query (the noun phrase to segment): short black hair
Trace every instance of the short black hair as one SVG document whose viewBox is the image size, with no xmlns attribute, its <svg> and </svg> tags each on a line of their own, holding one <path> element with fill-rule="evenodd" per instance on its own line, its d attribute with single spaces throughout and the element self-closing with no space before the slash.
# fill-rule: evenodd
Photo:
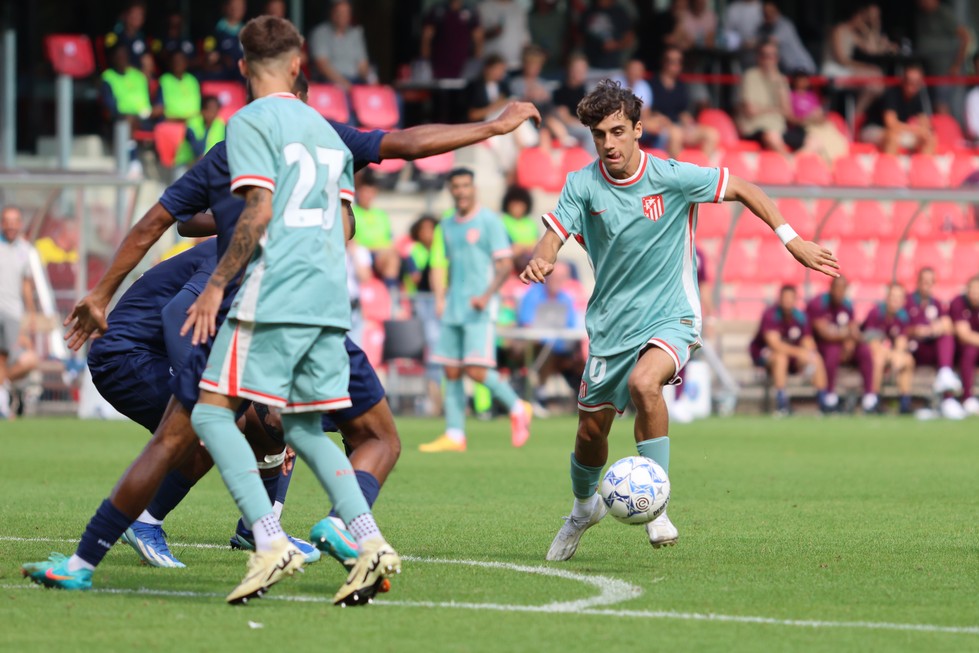
<svg viewBox="0 0 979 653">
<path fill-rule="evenodd" d="M 208 104 L 213 103 L 217 105 L 220 110 L 221 104 L 220 100 L 217 96 L 213 95 L 206 95 L 201 98 L 201 109 L 205 108 Z"/>
<path fill-rule="evenodd" d="M 585 96 L 577 106 L 577 115 L 581 123 L 588 128 L 593 128 L 607 117 L 620 112 L 635 125 L 640 119 L 642 100 L 635 95 L 631 90 L 622 87 L 619 81 L 603 78 L 595 88 Z"/>
<path fill-rule="evenodd" d="M 446 177 L 447 180 L 450 181 L 457 177 L 462 176 L 467 176 L 474 180 L 474 173 L 471 169 L 463 167 L 458 167 L 451 170 Z"/>
<path fill-rule="evenodd" d="M 514 201 L 518 201 L 524 203 L 527 207 L 528 214 L 532 211 L 532 197 L 529 191 L 524 187 L 513 185 L 508 188 L 503 197 L 501 211 L 506 212 L 509 204 Z"/>
<path fill-rule="evenodd" d="M 422 226 L 429 221 L 433 226 L 437 226 L 439 221 L 435 216 L 429 213 L 424 213 L 409 227 L 409 236 L 414 241 L 419 241 L 420 233 Z"/>
<path fill-rule="evenodd" d="M 797 286 L 793 284 L 785 284 L 780 287 L 779 292 L 779 297 L 786 292 L 790 292 L 798 294 Z"/>
</svg>

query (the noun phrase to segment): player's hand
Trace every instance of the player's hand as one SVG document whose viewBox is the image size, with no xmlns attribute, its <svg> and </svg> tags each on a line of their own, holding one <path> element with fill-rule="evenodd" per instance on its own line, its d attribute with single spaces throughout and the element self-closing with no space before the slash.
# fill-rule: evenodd
<svg viewBox="0 0 979 653">
<path fill-rule="evenodd" d="M 472 308 L 478 311 L 483 311 L 486 307 L 489 301 L 487 297 L 481 295 L 472 298 L 470 302 Z"/>
<path fill-rule="evenodd" d="M 807 267 L 831 277 L 838 277 L 840 268 L 837 259 L 830 250 L 812 241 L 806 241 L 799 237 L 792 240 L 785 246 L 798 262 Z"/>
<path fill-rule="evenodd" d="M 216 317 L 223 299 L 223 290 L 214 285 L 208 284 L 200 295 L 187 311 L 188 317 L 180 331 L 180 335 L 184 336 L 189 332 L 193 331 L 192 342 L 194 346 L 204 342 L 210 337 L 214 337 L 216 330 Z"/>
<path fill-rule="evenodd" d="M 64 337 L 68 347 L 74 351 L 78 351 L 89 338 L 97 338 L 107 330 L 106 311 L 108 301 L 90 294 L 84 297 L 77 303 L 63 323 L 65 327 L 69 327 Z"/>
<path fill-rule="evenodd" d="M 546 277 L 550 275 L 554 268 L 554 264 L 542 258 L 532 258 L 529 262 L 524 270 L 519 276 L 520 279 L 524 284 L 529 285 L 534 282 L 539 283 L 546 283 Z"/>
<path fill-rule="evenodd" d="M 501 134 L 506 134 L 515 130 L 527 120 L 533 120 L 536 125 L 540 127 L 541 121 L 541 117 L 539 112 L 534 104 L 527 102 L 509 102 L 502 112 L 494 121 L 501 127 Z"/>
<path fill-rule="evenodd" d="M 297 454 L 291 447 L 287 446 L 285 452 L 285 458 L 282 467 L 281 474 L 284 476 L 288 475 L 294 467 Z"/>
</svg>

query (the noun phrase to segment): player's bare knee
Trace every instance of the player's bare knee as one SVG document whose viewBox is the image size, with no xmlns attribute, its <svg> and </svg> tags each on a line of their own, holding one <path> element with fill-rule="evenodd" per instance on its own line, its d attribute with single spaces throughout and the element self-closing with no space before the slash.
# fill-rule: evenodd
<svg viewBox="0 0 979 653">
<path fill-rule="evenodd" d="M 638 409 L 651 408 L 662 401 L 662 397 L 663 383 L 658 379 L 653 378 L 647 375 L 640 375 L 632 374 L 628 381 L 628 388 L 632 399 Z"/>
</svg>

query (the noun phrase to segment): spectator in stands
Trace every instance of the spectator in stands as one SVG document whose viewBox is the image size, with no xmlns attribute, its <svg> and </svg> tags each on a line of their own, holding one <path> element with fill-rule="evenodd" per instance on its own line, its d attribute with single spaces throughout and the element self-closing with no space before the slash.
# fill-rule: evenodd
<svg viewBox="0 0 979 653">
<path fill-rule="evenodd" d="M 560 6 L 557 0 L 534 0 L 533 8 L 528 17 L 528 25 L 532 43 L 543 49 L 547 56 L 545 71 L 549 77 L 560 73 L 560 63 L 564 60 L 565 48 L 565 37 L 567 33 L 567 19 L 564 8 Z"/>
<path fill-rule="evenodd" d="M 671 156 L 676 157 L 682 148 L 698 148 L 711 156 L 719 144 L 719 133 L 714 127 L 697 124 L 690 110 L 690 98 L 687 86 L 679 77 L 683 69 L 683 53 L 679 48 L 670 46 L 664 53 L 659 73 L 651 82 L 653 101 L 652 109 L 669 121 L 671 129 L 675 127 L 678 132 L 668 145 L 667 150 Z"/>
<path fill-rule="evenodd" d="M 693 47 L 714 48 L 716 40 L 716 35 L 718 20 L 716 14 L 710 6 L 707 0 L 690 0 L 688 8 L 680 12 L 680 21 L 682 30 Z"/>
<path fill-rule="evenodd" d="M 484 38 L 477 11 L 461 0 L 444 0 L 430 9 L 424 20 L 421 39 L 420 58 L 430 64 L 432 75 L 435 79 L 457 78 L 463 77 L 468 61 L 482 59 Z"/>
<path fill-rule="evenodd" d="M 849 152 L 849 143 L 847 139 L 827 117 L 820 98 L 812 88 L 809 72 L 799 70 L 793 73 L 791 80 L 790 102 L 791 110 L 790 123 L 800 126 L 805 130 L 807 142 L 810 150 L 815 151 L 830 163 Z"/>
<path fill-rule="evenodd" d="M 79 236 L 77 224 L 74 220 L 67 219 L 55 222 L 48 230 L 51 235 L 38 238 L 34 243 L 34 247 L 40 259 L 42 265 L 46 266 L 54 264 L 78 264 L 78 248 Z"/>
<path fill-rule="evenodd" d="M 431 293 L 431 268 L 430 263 L 435 231 L 438 225 L 438 220 L 434 215 L 426 213 L 420 216 L 410 227 L 409 234 L 411 245 L 404 266 L 404 285 L 409 294 Z"/>
<path fill-rule="evenodd" d="M 509 85 L 506 79 L 506 64 L 503 59 L 495 55 L 490 55 L 485 60 L 481 76 L 469 83 L 466 90 L 469 121 L 480 121 L 494 118 L 512 99 Z M 511 182 L 520 149 L 532 146 L 538 144 L 539 136 L 531 124 L 525 123 L 513 133 L 497 136 L 487 141 L 497 159 L 501 173 Z"/>
<path fill-rule="evenodd" d="M 195 162 L 203 156 L 215 145 L 225 139 L 226 129 L 226 123 L 220 116 L 220 102 L 216 96 L 205 96 L 202 101 L 201 113 L 187 121 L 186 142 L 178 152 L 175 165 L 184 165 Z"/>
<path fill-rule="evenodd" d="M 205 49 L 207 53 L 205 67 L 207 75 L 213 78 L 234 81 L 242 80 L 237 64 L 243 55 L 238 35 L 243 25 L 246 9 L 246 0 L 225 0 L 222 4 L 222 17 L 216 25 L 213 35 L 205 40 Z"/>
<path fill-rule="evenodd" d="M 159 80 L 159 89 L 161 102 L 163 106 L 163 115 L 168 120 L 177 120 L 186 121 L 200 114 L 202 107 L 200 85 L 195 76 L 188 72 L 188 60 L 183 51 L 177 50 L 170 56 L 170 72 L 164 73 Z"/>
<path fill-rule="evenodd" d="M 677 144 L 681 138 L 680 129 L 672 125 L 669 119 L 655 111 L 653 107 L 653 92 L 649 83 L 646 79 L 646 71 L 644 63 L 639 59 L 630 59 L 621 72 L 617 73 L 613 77 L 621 86 L 628 89 L 642 101 L 640 119 L 643 125 L 643 142 L 657 149 L 668 151 L 671 156 L 675 156 L 680 152 L 678 147 L 671 149 L 671 144 Z"/>
<path fill-rule="evenodd" d="M 757 332 L 749 347 L 750 354 L 755 365 L 767 370 L 776 393 L 776 415 L 789 415 L 790 406 L 786 390 L 788 375 L 801 373 L 809 377 L 817 391 L 820 408 L 825 408 L 826 378 L 824 367 L 813 340 L 811 327 L 804 312 L 797 307 L 797 291 L 794 285 L 785 285 L 780 289 L 777 303 L 767 308 L 764 312 Z"/>
<path fill-rule="evenodd" d="M 761 0 L 736 0 L 726 6 L 723 23 L 727 49 L 739 51 L 749 56 L 758 46 L 758 34 L 763 22 L 763 10 Z"/>
<path fill-rule="evenodd" d="M 906 307 L 911 323 L 910 338 L 910 347 L 917 367 L 934 367 L 937 371 L 933 387 L 935 394 L 942 397 L 941 411 L 944 418 L 959 419 L 965 417 L 965 412 L 955 397 L 962 389 L 961 382 L 953 370 L 955 354 L 955 342 L 954 327 L 946 306 L 934 296 L 935 272 L 931 267 L 923 267 L 918 273 L 916 290 L 908 296 Z"/>
<path fill-rule="evenodd" d="M 137 68 L 141 67 L 141 58 L 150 52 L 143 31 L 146 13 L 145 1 L 135 0 L 127 4 L 112 32 L 108 33 L 104 40 L 104 45 L 107 50 L 121 48 L 127 55 L 129 65 Z"/>
<path fill-rule="evenodd" d="M 924 75 L 922 67 L 917 64 L 911 64 L 904 69 L 900 86 L 889 88 L 881 98 L 868 109 L 866 122 L 860 134 L 861 140 L 877 145 L 884 153 L 897 154 L 902 148 L 927 154 L 933 154 L 937 143 L 924 102 Z"/>
<path fill-rule="evenodd" d="M 371 254 L 367 248 L 361 245 L 354 239 L 347 240 L 346 253 L 347 285 L 351 304 L 351 328 L 348 333 L 350 338 L 359 345 L 363 342 L 363 332 L 364 322 L 361 309 L 360 294 L 361 285 L 369 281 L 373 276 Z"/>
<path fill-rule="evenodd" d="M 692 39 L 685 30 L 684 17 L 688 12 L 688 0 L 672 0 L 663 11 L 653 12 L 648 11 L 650 3 L 644 3 L 640 11 L 639 26 L 640 37 L 635 56 L 641 58 L 644 62 L 648 62 L 650 67 L 655 67 L 661 59 L 666 48 L 671 47 L 677 47 L 684 51 L 693 46 Z"/>
<path fill-rule="evenodd" d="M 479 18 L 484 34 L 484 55 L 496 54 L 504 59 L 509 71 L 514 72 L 521 68 L 521 54 L 526 46 L 531 43 L 526 10 L 516 0 L 484 0 L 478 4 Z"/>
<path fill-rule="evenodd" d="M 979 400 L 973 394 L 975 380 L 976 366 L 979 362 L 979 275 L 968 280 L 965 293 L 954 299 L 951 304 L 949 313 L 954 326 L 956 340 L 959 375 L 962 383 L 962 405 L 968 415 L 979 416 Z"/>
<path fill-rule="evenodd" d="M 965 101 L 965 115 L 966 137 L 974 141 L 979 141 L 979 85 L 976 85 L 967 93 Z M 979 74 L 979 52 L 973 57 L 973 68 L 974 74 Z"/>
<path fill-rule="evenodd" d="M 522 66 L 520 74 L 511 80 L 510 87 L 513 96 L 522 100 L 534 103 L 544 118 L 553 111 L 552 92 L 551 83 L 544 81 L 541 76 L 547 56 L 546 52 L 540 47 L 536 45 L 529 45 L 524 50 L 522 57 Z"/>
<path fill-rule="evenodd" d="M 262 15 L 268 15 L 280 18 L 287 18 L 287 9 L 285 0 L 267 0 L 264 5 Z"/>
<path fill-rule="evenodd" d="M 522 269 L 527 263 L 539 238 L 538 220 L 531 215 L 532 207 L 532 196 L 528 190 L 519 186 L 512 186 L 507 189 L 502 201 L 502 219 L 512 245 L 516 269 Z"/>
<path fill-rule="evenodd" d="M 574 53 L 568 60 L 565 79 L 552 95 L 554 106 L 553 113 L 544 118 L 544 124 L 550 133 L 565 146 L 579 145 L 594 154 L 595 148 L 590 130 L 577 119 L 577 107 L 586 94 L 589 71 L 588 61 L 581 53 Z"/>
<path fill-rule="evenodd" d="M 568 263 L 557 261 L 546 284 L 535 284 L 523 295 L 517 313 L 518 326 L 548 329 L 576 329 L 580 324 L 573 297 L 564 290 L 571 276 Z M 537 406 L 543 406 L 546 399 L 545 390 L 548 380 L 555 374 L 562 375 L 572 390 L 577 391 L 580 385 L 584 364 L 578 342 L 554 339 L 542 341 L 540 345 L 552 347 L 550 353 L 540 367 L 534 393 Z M 529 342 L 523 345 L 531 346 Z"/>
<path fill-rule="evenodd" d="M 770 40 L 775 42 L 778 46 L 781 67 L 787 71 L 802 70 L 809 74 L 815 74 L 816 67 L 811 55 L 802 43 L 794 24 L 781 13 L 777 2 L 766 0 L 763 4 L 763 22 L 759 32 L 759 38 L 765 41 Z"/>
<path fill-rule="evenodd" d="M 964 61 L 969 48 L 970 36 L 969 31 L 956 17 L 953 9 L 937 0 L 917 0 L 917 11 L 914 17 L 916 54 L 924 60 L 926 74 L 936 76 L 957 76 L 961 74 Z M 940 113 L 949 113 L 951 88 L 947 86 L 937 86 L 933 90 L 936 111 Z"/>
<path fill-rule="evenodd" d="M 895 52 L 897 48 L 881 31 L 881 15 L 879 5 L 872 3 L 868 4 L 858 3 L 852 9 L 848 19 L 834 26 L 828 42 L 822 68 L 822 74 L 835 80 L 837 87 L 845 89 L 855 89 L 858 93 L 855 108 L 856 115 L 862 115 L 873 101 L 884 92 L 883 71 L 877 66 L 857 59 L 858 57 L 879 55 Z M 880 78 L 880 82 L 862 82 L 853 84 L 837 81 L 848 77 L 871 78 Z"/>
<path fill-rule="evenodd" d="M 149 81 L 142 71 L 130 65 L 129 52 L 122 46 L 118 46 L 111 51 L 110 57 L 111 67 L 102 73 L 102 102 L 111 120 L 127 120 L 130 124 L 131 130 L 144 129 L 152 129 L 154 123 L 163 113 L 163 105 L 155 104 L 150 96 Z"/>
<path fill-rule="evenodd" d="M 759 46 L 757 55 L 758 65 L 746 71 L 742 78 L 740 89 L 740 104 L 738 116 L 738 127 L 745 138 L 758 141 L 766 148 L 787 155 L 790 150 L 803 148 L 805 141 L 805 131 L 801 126 L 789 124 L 786 119 L 791 113 L 788 81 L 778 68 L 778 48 L 775 43 L 767 42 Z"/>
<path fill-rule="evenodd" d="M 182 52 L 188 62 L 193 62 L 196 54 L 196 48 L 193 41 L 185 36 L 183 17 L 180 12 L 173 12 L 167 15 L 167 26 L 164 38 L 153 42 L 153 48 L 159 59 L 159 64 L 164 68 L 169 69 L 171 65 L 170 60 L 174 52 Z"/>
<path fill-rule="evenodd" d="M 389 287 L 397 287 L 400 274 L 400 260 L 393 246 L 393 237 L 390 217 L 388 213 L 374 205 L 378 190 L 372 173 L 368 170 L 359 174 L 355 186 L 355 203 L 353 209 L 357 227 L 354 238 L 359 244 L 370 251 L 374 269 L 378 277 Z"/>
<path fill-rule="evenodd" d="M 827 380 L 825 404 L 827 412 L 839 409 L 839 400 L 835 391 L 837 375 L 840 367 L 844 365 L 854 366 L 858 369 L 863 381 L 864 395 L 873 394 L 874 367 L 870 350 L 862 340 L 860 331 L 851 302 L 847 297 L 849 281 L 841 275 L 832 281 L 828 291 L 813 298 L 807 306 L 807 316 L 811 324 L 817 349 L 825 367 Z"/>
<path fill-rule="evenodd" d="M 15 349 L 8 358 L 6 374 L 8 383 L 10 387 L 9 418 L 13 419 L 15 415 L 22 416 L 25 408 L 25 395 L 32 391 L 31 386 L 34 386 L 33 390 L 38 398 L 43 391 L 40 383 L 31 383 L 28 376 L 40 366 L 40 359 L 28 334 L 22 331 Z"/>
<path fill-rule="evenodd" d="M 631 50 L 635 42 L 631 16 L 616 0 L 593 0 L 592 4 L 582 15 L 579 28 L 580 45 L 583 49 L 590 66 L 601 73 L 611 74 L 622 65 L 624 55 Z"/>
<path fill-rule="evenodd" d="M 906 310 L 906 292 L 898 283 L 888 285 L 885 301 L 875 305 L 869 312 L 861 326 L 863 340 L 869 348 L 873 362 L 873 377 L 872 392 L 864 395 L 861 405 L 865 413 L 879 412 L 879 394 L 885 374 L 890 372 L 895 378 L 900 396 L 900 414 L 907 414 L 911 412 L 911 391 L 914 369 L 914 360 L 909 351 L 909 335 L 911 328 L 911 322 Z"/>
<path fill-rule="evenodd" d="M 334 84 L 346 90 L 353 84 L 362 84 L 367 82 L 370 77 L 370 64 L 363 29 L 359 26 L 352 25 L 352 10 L 349 0 L 336 0 L 332 3 L 329 22 L 325 22 L 314 28 L 310 36 L 309 49 L 314 66 L 314 78 Z"/>
<path fill-rule="evenodd" d="M 22 327 L 31 328 L 36 314 L 31 259 L 34 255 L 31 246 L 22 236 L 23 220 L 20 208 L 8 205 L 0 213 L 0 420 L 10 418 L 10 392 L 8 366 L 20 357 L 20 339 Z"/>
</svg>

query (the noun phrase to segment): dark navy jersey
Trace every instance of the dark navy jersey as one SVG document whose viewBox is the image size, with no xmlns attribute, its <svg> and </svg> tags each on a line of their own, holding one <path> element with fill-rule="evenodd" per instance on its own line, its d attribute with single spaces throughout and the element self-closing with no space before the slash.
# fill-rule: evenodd
<svg viewBox="0 0 979 653">
<path fill-rule="evenodd" d="M 136 351 L 147 351 L 167 357 L 167 350 L 164 338 L 164 328 L 161 311 L 194 275 L 204 268 L 213 270 L 216 259 L 216 241 L 211 239 L 189 250 L 158 264 L 146 272 L 125 292 L 108 317 L 108 328 L 105 334 L 93 341 L 89 355 L 90 359 Z"/>
</svg>

